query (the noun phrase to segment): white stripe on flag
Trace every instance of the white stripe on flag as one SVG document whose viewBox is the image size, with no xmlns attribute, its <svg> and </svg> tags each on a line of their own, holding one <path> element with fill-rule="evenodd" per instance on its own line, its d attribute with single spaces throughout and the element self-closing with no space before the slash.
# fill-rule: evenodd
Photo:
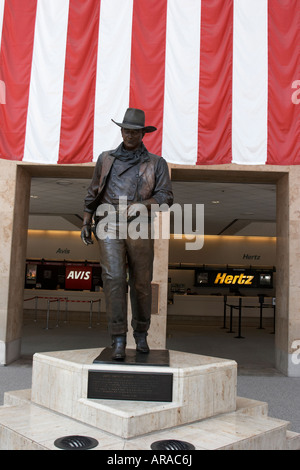
<svg viewBox="0 0 300 470">
<path fill-rule="evenodd" d="M 267 0 L 234 0 L 234 7 L 233 65 L 233 99 L 232 122 L 232 145 L 233 163 L 242 164 L 265 164 L 267 157 L 267 113 L 268 91 L 268 7 Z"/>
<path fill-rule="evenodd" d="M 129 103 L 130 68 L 131 52 L 132 22 L 133 0 L 101 0 L 99 30 L 96 87 L 95 106 L 94 129 L 94 151 L 93 160 L 95 161 L 102 151 L 111 149 L 117 146 L 121 141 L 120 128 L 110 121 L 113 119 L 118 122 L 123 120 L 124 114 Z"/>
<path fill-rule="evenodd" d="M 3 24 L 4 10 L 4 6 L 5 0 L 0 0 L 0 51 L 1 49 L 2 32 Z M 6 86 L 3 80 L 0 79 L 0 105 L 6 103 Z"/>
<path fill-rule="evenodd" d="M 187 0 L 172 0 L 168 1 L 167 20 L 165 86 L 164 119 L 162 150 L 162 155 L 169 163 L 184 164 L 195 164 L 197 160 L 199 88 L 200 54 L 201 1 Z"/>
<path fill-rule="evenodd" d="M 48 163 L 56 163 L 58 159 L 63 89 L 66 43 L 68 20 L 69 0 L 38 0 L 35 31 L 29 99 L 24 155 L 24 161 Z"/>
<path fill-rule="evenodd" d="M 5 0 L 0 0 L 0 49 L 1 47 L 2 32 L 3 24 L 4 8 Z"/>
</svg>

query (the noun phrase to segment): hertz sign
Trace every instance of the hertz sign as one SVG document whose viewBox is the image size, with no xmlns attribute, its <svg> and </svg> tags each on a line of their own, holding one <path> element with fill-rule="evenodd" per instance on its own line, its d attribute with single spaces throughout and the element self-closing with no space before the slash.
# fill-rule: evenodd
<svg viewBox="0 0 300 470">
<path fill-rule="evenodd" d="M 252 285 L 252 284 L 254 277 L 253 275 L 239 274 L 231 274 L 219 272 L 216 276 L 215 281 L 214 279 L 214 284 L 224 284 L 231 285 L 235 284 L 242 285 Z"/>
</svg>

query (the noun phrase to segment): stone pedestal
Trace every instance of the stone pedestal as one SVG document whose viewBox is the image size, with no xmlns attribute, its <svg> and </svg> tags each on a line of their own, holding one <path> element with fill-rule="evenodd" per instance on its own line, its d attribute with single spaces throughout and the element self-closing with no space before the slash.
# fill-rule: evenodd
<svg viewBox="0 0 300 470">
<path fill-rule="evenodd" d="M 235 361 L 173 351 L 169 351 L 169 365 L 113 364 L 93 363 L 101 351 L 98 349 L 35 353 L 33 367 L 32 389 L 5 393 L 5 406 L 0 407 L 0 449 L 18 450 L 25 449 L 37 449 L 58 450 L 54 443 L 66 436 L 85 436 L 99 442 L 93 450 L 151 450 L 153 443 L 167 440 L 177 440 L 189 443 L 197 450 L 230 449 L 235 450 L 300 449 L 300 434 L 287 432 L 288 422 L 267 417 L 267 403 L 236 397 L 236 365 Z M 89 378 L 91 371 L 96 374 L 110 375 L 127 374 L 134 379 L 139 374 L 155 374 L 157 382 L 166 374 L 172 378 L 172 401 L 138 401 L 130 399 L 130 394 L 140 391 L 128 383 L 128 399 L 98 399 L 88 398 Z M 114 387 L 118 388 L 118 381 L 114 381 Z"/>
<path fill-rule="evenodd" d="M 166 367 L 162 366 L 148 366 L 121 364 L 93 364 L 94 359 L 100 354 L 98 349 L 87 350 L 69 351 L 35 354 L 34 359 L 31 399 L 33 403 L 60 413 L 124 438 L 130 438 L 146 433 L 181 425 L 223 413 L 234 411 L 236 406 L 236 362 L 174 351 L 170 351 L 170 365 Z M 155 376 L 158 383 L 160 376 L 172 376 L 172 401 L 163 402 L 151 401 L 137 401 L 134 395 L 131 400 L 93 399 L 88 398 L 89 373 L 120 374 L 129 374 L 133 381 L 138 380 L 138 374 L 146 373 Z"/>
</svg>

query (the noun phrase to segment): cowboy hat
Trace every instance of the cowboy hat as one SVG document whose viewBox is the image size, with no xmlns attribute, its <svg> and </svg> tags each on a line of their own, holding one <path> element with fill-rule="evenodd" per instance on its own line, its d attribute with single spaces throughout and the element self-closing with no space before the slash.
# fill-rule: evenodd
<svg viewBox="0 0 300 470">
<path fill-rule="evenodd" d="M 145 115 L 144 111 L 139 109 L 133 108 L 128 108 L 125 113 L 122 124 L 117 122 L 112 119 L 113 122 L 119 126 L 126 129 L 141 129 L 145 131 L 147 133 L 153 132 L 153 131 L 157 130 L 156 127 L 152 126 L 146 126 L 145 128 Z"/>
</svg>

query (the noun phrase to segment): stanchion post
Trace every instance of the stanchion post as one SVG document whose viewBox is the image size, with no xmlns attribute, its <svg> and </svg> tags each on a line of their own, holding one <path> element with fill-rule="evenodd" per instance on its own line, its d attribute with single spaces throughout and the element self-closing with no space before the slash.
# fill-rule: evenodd
<svg viewBox="0 0 300 470">
<path fill-rule="evenodd" d="M 92 328 L 92 316 L 93 304 L 93 300 L 91 300 L 90 303 L 90 317 L 89 324 L 89 328 Z"/>
<path fill-rule="evenodd" d="M 67 321 L 68 315 L 68 297 L 67 297 L 63 300 L 65 300 L 65 318 L 64 322 L 67 323 L 68 319 Z"/>
<path fill-rule="evenodd" d="M 50 306 L 50 300 L 47 300 L 47 308 L 46 323 L 46 328 L 44 329 L 48 330 L 49 328 L 49 322 Z"/>
<path fill-rule="evenodd" d="M 57 302 L 57 308 L 56 327 L 60 326 L 59 325 L 59 321 L 60 305 L 60 300 L 58 297 Z"/>
<path fill-rule="evenodd" d="M 220 328 L 222 329 L 226 329 L 226 318 L 227 302 L 227 295 L 224 295 L 223 310 L 223 327 Z"/>
<path fill-rule="evenodd" d="M 276 305 L 277 304 L 273 303 L 273 332 L 271 332 L 271 334 L 275 334 L 275 323 L 276 319 L 275 321 L 276 317 Z"/>
<path fill-rule="evenodd" d="M 230 305 L 230 325 L 229 329 L 227 333 L 234 333 L 234 331 L 232 329 L 232 325 L 233 321 L 232 323 L 233 317 L 233 310 L 234 306 L 232 305 Z"/>
<path fill-rule="evenodd" d="M 37 322 L 37 312 L 38 300 L 38 296 L 35 296 L 35 317 L 34 322 Z"/>
<path fill-rule="evenodd" d="M 97 321 L 97 325 L 101 324 L 100 323 L 100 313 L 101 299 L 99 299 L 98 302 L 98 310 Z"/>
<path fill-rule="evenodd" d="M 245 337 L 241 336 L 241 324 L 242 308 L 242 300 L 243 299 L 239 298 L 239 317 L 238 332 L 238 336 L 234 337 L 237 338 L 243 339 Z"/>
<path fill-rule="evenodd" d="M 264 295 L 259 295 L 260 311 L 260 323 L 258 329 L 265 329 L 262 327 L 263 311 Z"/>
</svg>

